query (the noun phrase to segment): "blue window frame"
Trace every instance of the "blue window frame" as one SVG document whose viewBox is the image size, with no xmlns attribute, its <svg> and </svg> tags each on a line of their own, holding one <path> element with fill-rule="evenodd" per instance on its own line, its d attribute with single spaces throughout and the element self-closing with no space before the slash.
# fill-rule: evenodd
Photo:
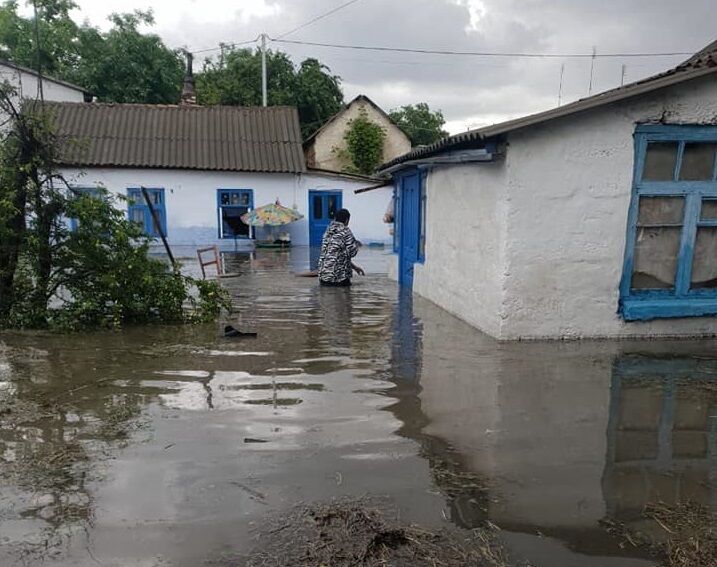
<svg viewBox="0 0 717 567">
<path fill-rule="evenodd" d="M 241 216 L 254 208 L 253 190 L 249 189 L 217 189 L 218 235 L 220 239 L 252 238 L 252 229 L 241 220 Z"/>
<path fill-rule="evenodd" d="M 159 237 L 161 228 L 161 233 L 167 236 L 165 193 L 164 188 L 146 188 L 152 204 L 160 219 L 161 227 L 156 226 L 150 210 L 143 196 L 140 188 L 130 188 L 127 190 L 128 204 L 128 216 L 129 220 L 138 224 L 143 230 L 147 236 L 155 237 Z"/>
<path fill-rule="evenodd" d="M 628 230 L 624 265 L 620 291 L 619 313 L 627 320 L 646 320 L 658 318 L 717 315 L 717 158 L 717 126 L 682 126 L 638 125 L 635 135 L 635 165 L 632 198 L 628 215 Z"/>
<path fill-rule="evenodd" d="M 104 194 L 104 189 L 100 187 L 90 186 L 82 186 L 78 187 L 74 185 L 71 189 L 75 196 L 88 196 L 94 198 L 101 198 Z M 78 219 L 74 218 L 70 218 L 70 230 L 75 231 L 78 229 L 79 223 Z"/>
</svg>

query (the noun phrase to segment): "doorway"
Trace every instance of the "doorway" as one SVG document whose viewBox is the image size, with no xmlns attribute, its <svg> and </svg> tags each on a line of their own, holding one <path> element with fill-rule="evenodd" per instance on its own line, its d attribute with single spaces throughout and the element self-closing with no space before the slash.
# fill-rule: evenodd
<svg viewBox="0 0 717 567">
<path fill-rule="evenodd" d="M 342 193 L 339 191 L 309 191 L 309 243 L 311 247 L 320 247 L 324 233 L 329 224 L 334 218 L 336 212 L 342 208 Z"/>
</svg>

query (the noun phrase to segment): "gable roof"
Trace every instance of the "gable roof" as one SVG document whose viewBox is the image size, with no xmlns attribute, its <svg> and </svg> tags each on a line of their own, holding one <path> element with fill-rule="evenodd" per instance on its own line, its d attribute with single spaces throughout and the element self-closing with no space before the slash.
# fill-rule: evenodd
<svg viewBox="0 0 717 567">
<path fill-rule="evenodd" d="M 293 107 L 256 107 L 200 106 L 47 102 L 45 106 L 53 120 L 58 137 L 64 142 L 61 152 L 61 162 L 68 166 L 163 168 L 202 170 L 299 173 L 306 171 L 297 110 Z"/>
<path fill-rule="evenodd" d="M 360 94 L 353 99 L 340 110 L 330 118 L 318 129 L 304 141 L 304 147 L 310 146 L 318 135 L 324 131 L 333 122 L 342 115 L 355 103 L 363 101 L 370 105 L 389 121 L 392 124 L 403 133 L 403 132 L 395 121 L 379 106 L 375 103 L 366 95 Z"/>
<path fill-rule="evenodd" d="M 91 98 L 92 94 L 90 91 L 82 87 L 66 81 L 54 78 L 43 73 L 42 77 L 43 81 L 51 82 L 77 91 L 83 93 L 86 99 Z M 8 67 L 17 71 L 39 77 L 39 73 L 33 69 L 19 65 L 4 59 L 0 59 L 0 66 Z"/>
<path fill-rule="evenodd" d="M 469 143 L 484 140 L 516 130 L 532 126 L 652 92 L 674 85 L 709 75 L 717 72 L 717 42 L 716 40 L 679 65 L 662 73 L 561 106 L 545 111 L 508 121 L 472 130 L 444 138 L 430 145 L 417 148 L 381 166 L 379 171 L 398 165 L 407 161 L 425 157 Z"/>
</svg>

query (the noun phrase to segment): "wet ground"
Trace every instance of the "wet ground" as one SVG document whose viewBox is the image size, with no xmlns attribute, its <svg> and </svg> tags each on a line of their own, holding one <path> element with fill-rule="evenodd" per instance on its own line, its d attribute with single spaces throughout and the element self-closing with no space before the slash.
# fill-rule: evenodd
<svg viewBox="0 0 717 567">
<path fill-rule="evenodd" d="M 186 566 L 234 564 L 253 545 L 264 520 L 301 503 L 324 502 L 334 497 L 385 497 L 404 520 L 432 527 L 451 525 L 467 528 L 496 524 L 512 557 L 542 567 L 639 567 L 655 563 L 607 533 L 599 522 L 609 518 L 639 528 L 646 503 L 692 500 L 717 508 L 717 344 L 713 341 L 522 343 L 499 344 L 424 300 L 402 295 L 385 277 L 385 252 L 363 250 L 360 261 L 370 272 L 351 289 L 319 289 L 313 280 L 291 275 L 309 266 L 309 252 L 299 249 L 291 253 L 270 251 L 227 258 L 229 269 L 242 275 L 225 282 L 231 290 L 238 314 L 231 323 L 258 332 L 258 339 L 224 340 L 219 326 L 147 328 L 69 336 L 26 334 L 0 334 L 0 565 Z"/>
</svg>

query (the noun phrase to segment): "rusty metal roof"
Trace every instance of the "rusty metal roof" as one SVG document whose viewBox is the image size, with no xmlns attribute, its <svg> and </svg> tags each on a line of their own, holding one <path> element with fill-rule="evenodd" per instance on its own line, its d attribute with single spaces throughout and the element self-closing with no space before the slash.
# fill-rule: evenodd
<svg viewBox="0 0 717 567">
<path fill-rule="evenodd" d="M 300 173 L 306 171 L 297 110 L 293 107 L 256 107 L 200 106 L 47 102 L 45 106 L 53 120 L 57 134 L 63 142 L 61 162 L 68 166 L 162 168 L 202 170 Z"/>
<path fill-rule="evenodd" d="M 406 162 L 418 159 L 497 136 L 552 120 L 572 115 L 584 111 L 644 94 L 717 72 L 717 41 L 715 41 L 676 67 L 662 73 L 549 110 L 508 121 L 472 130 L 442 139 L 430 145 L 419 147 L 381 166 L 379 172 Z"/>
</svg>

